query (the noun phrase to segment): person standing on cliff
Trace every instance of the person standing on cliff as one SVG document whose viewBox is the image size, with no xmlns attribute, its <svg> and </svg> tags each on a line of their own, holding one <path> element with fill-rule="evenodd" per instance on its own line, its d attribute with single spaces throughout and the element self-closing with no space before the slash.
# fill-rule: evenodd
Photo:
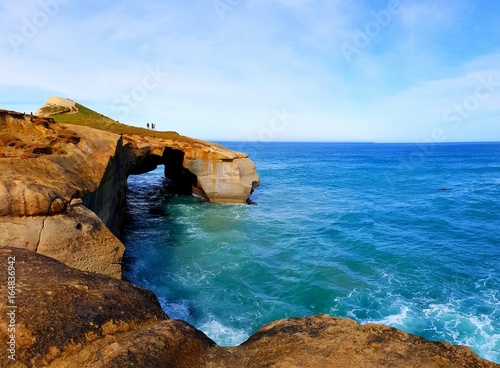
<svg viewBox="0 0 500 368">
<path fill-rule="evenodd" d="M 147 129 L 150 129 L 150 125 L 151 124 L 147 123 Z"/>
<path fill-rule="evenodd" d="M 154 130 L 156 130 L 155 124 L 153 122 L 151 125 L 151 129 Z"/>
</svg>

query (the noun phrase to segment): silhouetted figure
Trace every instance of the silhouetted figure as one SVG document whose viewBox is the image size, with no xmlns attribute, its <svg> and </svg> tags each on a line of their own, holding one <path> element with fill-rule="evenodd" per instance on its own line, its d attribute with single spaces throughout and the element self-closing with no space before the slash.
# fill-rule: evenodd
<svg viewBox="0 0 500 368">
<path fill-rule="evenodd" d="M 156 130 L 155 124 L 153 122 L 151 125 L 151 129 L 154 130 Z"/>
<path fill-rule="evenodd" d="M 151 124 L 147 123 L 147 129 L 150 129 L 150 125 Z"/>
</svg>

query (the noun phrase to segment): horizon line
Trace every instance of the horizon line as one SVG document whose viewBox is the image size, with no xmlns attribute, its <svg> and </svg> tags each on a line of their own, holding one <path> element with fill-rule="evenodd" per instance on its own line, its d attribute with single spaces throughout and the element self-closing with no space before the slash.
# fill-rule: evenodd
<svg viewBox="0 0 500 368">
<path fill-rule="evenodd" d="M 426 145 L 456 144 L 485 144 L 500 143 L 500 140 L 484 141 L 460 141 L 438 142 L 430 142 L 392 141 L 327 141 L 314 141 L 316 140 L 307 141 L 275 140 L 266 142 L 260 141 L 252 141 L 230 140 L 225 139 L 221 140 L 217 139 L 212 139 L 196 138 L 211 142 L 218 143 L 218 142 L 239 143 L 258 143 L 262 144 L 277 143 L 314 143 L 337 144 L 403 144 Z"/>
</svg>

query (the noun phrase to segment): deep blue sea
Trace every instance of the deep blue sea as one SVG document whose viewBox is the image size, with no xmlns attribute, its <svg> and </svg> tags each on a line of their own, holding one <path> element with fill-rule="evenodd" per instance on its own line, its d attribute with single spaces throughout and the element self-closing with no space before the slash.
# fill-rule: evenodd
<svg viewBox="0 0 500 368">
<path fill-rule="evenodd" d="M 196 197 L 170 195 L 165 187 L 162 166 L 153 172 L 129 178 L 129 220 L 125 236 L 127 266 L 124 277 L 136 284 L 154 290 L 169 317 L 188 321 L 221 345 L 238 345 L 264 324 L 280 318 L 324 313 L 353 319 L 361 323 L 383 323 L 426 338 L 470 346 L 482 357 L 500 363 L 500 143 L 448 144 L 246 143 L 224 142 L 230 148 L 249 153 L 257 166 L 262 182 L 251 197 L 256 205 L 224 205 L 204 203 Z"/>
</svg>

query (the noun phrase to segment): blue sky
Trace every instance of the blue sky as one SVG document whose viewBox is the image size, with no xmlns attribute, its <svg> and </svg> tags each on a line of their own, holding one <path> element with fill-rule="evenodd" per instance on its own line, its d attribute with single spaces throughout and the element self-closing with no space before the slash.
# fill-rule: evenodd
<svg viewBox="0 0 500 368">
<path fill-rule="evenodd" d="M 53 95 L 67 97 L 125 123 L 141 126 L 154 121 L 158 129 L 177 131 L 182 134 L 210 140 L 432 142 L 473 141 L 500 141 L 500 2 L 488 0 L 424 0 L 358 1 L 336 0 L 194 0 L 189 2 L 157 0 L 104 2 L 93 0 L 2 0 L 0 7 L 0 108 L 29 112 L 34 111 Z"/>
</svg>

